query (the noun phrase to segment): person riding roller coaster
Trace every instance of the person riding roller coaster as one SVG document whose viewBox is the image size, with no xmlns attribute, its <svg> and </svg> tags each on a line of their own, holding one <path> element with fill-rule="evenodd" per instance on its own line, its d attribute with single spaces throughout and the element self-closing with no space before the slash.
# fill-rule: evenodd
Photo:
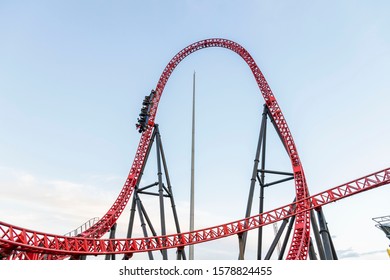
<svg viewBox="0 0 390 280">
<path fill-rule="evenodd" d="M 145 132 L 148 126 L 148 121 L 150 114 L 150 110 L 153 103 L 152 102 L 155 92 L 155 90 L 151 90 L 151 91 L 150 95 L 146 96 L 145 97 L 142 104 L 141 113 L 138 115 L 141 116 L 137 119 L 138 123 L 136 125 L 136 129 L 137 127 L 139 133 Z"/>
</svg>

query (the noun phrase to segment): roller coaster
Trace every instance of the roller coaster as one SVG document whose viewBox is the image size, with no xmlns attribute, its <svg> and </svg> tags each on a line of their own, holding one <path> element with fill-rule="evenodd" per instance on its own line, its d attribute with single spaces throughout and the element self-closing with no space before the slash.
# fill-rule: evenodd
<svg viewBox="0 0 390 280">
<path fill-rule="evenodd" d="M 266 257 L 269 258 L 283 231 L 288 228 L 281 252 L 277 259 L 297 260 L 318 259 L 338 259 L 328 231 L 322 207 L 328 204 L 390 183 L 390 167 L 312 195 L 309 192 L 303 167 L 293 137 L 277 100 L 260 69 L 248 51 L 238 44 L 228 39 L 213 38 L 199 41 L 187 46 L 175 55 L 166 66 L 150 96 L 144 100 L 143 106 L 137 128 L 141 135 L 133 163 L 124 184 L 115 201 L 102 218 L 96 219 L 72 233 L 64 235 L 58 235 L 36 231 L 16 226 L 0 221 L 0 258 L 7 260 L 47 260 L 84 259 L 89 255 L 103 255 L 113 257 L 122 253 L 124 259 L 129 259 L 135 254 L 144 252 L 161 251 L 165 260 L 167 249 L 177 249 L 177 259 L 186 259 L 184 249 L 188 246 L 236 235 L 239 243 L 238 259 L 244 259 L 247 232 L 278 222 L 283 222 Z M 176 218 L 176 233 L 167 234 L 164 223 L 164 213 L 161 213 L 161 236 L 154 232 L 150 237 L 144 229 L 144 237 L 131 237 L 132 222 L 129 222 L 129 233 L 127 238 L 115 238 L 115 229 L 117 221 L 132 197 L 132 209 L 138 208 L 141 213 L 140 217 L 150 226 L 147 215 L 140 203 L 139 194 L 148 188 L 140 188 L 139 184 L 153 143 L 157 145 L 160 169 L 162 159 L 164 170 L 166 165 L 158 127 L 155 121 L 159 102 L 169 78 L 176 67 L 185 57 L 199 50 L 213 47 L 228 49 L 239 55 L 249 67 L 254 77 L 264 101 L 263 117 L 253 169 L 246 214 L 243 219 L 189 232 L 182 232 Z M 270 173 L 288 176 L 272 185 L 287 180 L 294 180 L 295 196 L 292 203 L 265 212 L 261 210 L 255 215 L 250 215 L 255 185 L 256 181 L 265 188 L 264 175 Z M 286 151 L 291 163 L 291 172 L 265 170 L 261 156 L 265 148 L 267 118 L 270 119 Z M 159 194 L 161 204 L 164 197 L 169 197 L 173 203 L 173 196 L 169 186 L 162 185 L 159 169 Z M 314 251 L 313 238 L 315 238 L 318 249 L 318 254 Z M 102 238 L 110 231 L 110 238 Z M 318 220 L 314 219 L 317 212 Z"/>
</svg>

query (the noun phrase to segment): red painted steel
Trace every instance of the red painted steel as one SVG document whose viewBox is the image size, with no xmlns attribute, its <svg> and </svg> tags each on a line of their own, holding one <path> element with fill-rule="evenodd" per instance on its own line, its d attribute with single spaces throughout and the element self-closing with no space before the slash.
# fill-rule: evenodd
<svg viewBox="0 0 390 280">
<path fill-rule="evenodd" d="M 208 39 L 191 44 L 175 55 L 165 68 L 157 84 L 150 113 L 148 129 L 142 133 L 135 157 L 128 176 L 122 189 L 114 203 L 104 216 L 94 225 L 82 233 L 76 238 L 52 235 L 28 230 L 0 222 L 0 254 L 10 256 L 11 252 L 26 251 L 19 256 L 13 253 L 15 258 L 43 258 L 41 254 L 76 255 L 84 254 L 125 253 L 136 252 L 181 246 L 203 242 L 242 232 L 280 220 L 292 215 L 296 217 L 293 237 L 288 254 L 287 259 L 307 259 L 310 231 L 310 215 L 309 210 L 313 207 L 310 203 L 308 190 L 304 173 L 294 141 L 285 119 L 273 93 L 259 68 L 249 53 L 240 45 L 232 41 L 224 39 Z M 285 145 L 290 158 L 294 174 L 296 197 L 295 210 L 291 210 L 292 204 L 261 215 L 216 227 L 184 234 L 174 235 L 149 239 L 117 239 L 113 240 L 99 239 L 110 230 L 122 213 L 130 198 L 139 178 L 151 140 L 153 126 L 159 102 L 168 79 L 175 68 L 185 57 L 194 52 L 208 47 L 219 47 L 231 50 L 243 58 L 250 68 L 258 85 L 262 95 Z M 322 201 L 317 199 L 312 203 Z"/>
<path fill-rule="evenodd" d="M 229 236 L 238 234 L 277 222 L 293 216 L 297 216 L 308 210 L 317 209 L 325 205 L 362 192 L 370 190 L 390 183 L 390 168 L 382 170 L 303 199 L 305 204 L 309 205 L 308 209 L 301 209 L 297 206 L 303 201 L 298 201 L 258 215 L 232 222 L 212 227 L 191 232 L 179 233 L 170 235 L 145 238 L 117 239 L 101 239 L 69 237 L 55 235 L 28 230 L 8 224 L 0 221 L 0 254 L 6 255 L 7 248 L 16 248 L 20 251 L 27 251 L 29 254 L 22 256 L 25 258 L 34 257 L 38 255 L 44 256 L 45 254 L 60 255 L 90 255 L 113 254 L 130 254 L 141 252 L 151 251 L 181 247 L 188 245 L 211 241 Z"/>
</svg>

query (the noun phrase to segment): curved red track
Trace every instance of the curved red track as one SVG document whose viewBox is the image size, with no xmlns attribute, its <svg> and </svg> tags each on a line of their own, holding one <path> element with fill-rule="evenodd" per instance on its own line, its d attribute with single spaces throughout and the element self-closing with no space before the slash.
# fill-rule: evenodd
<svg viewBox="0 0 390 280">
<path fill-rule="evenodd" d="M 273 93 L 259 68 L 249 53 L 240 45 L 232 41 L 224 39 L 208 39 L 191 44 L 175 55 L 165 68 L 156 86 L 156 92 L 150 112 L 149 128 L 142 134 L 132 166 L 123 188 L 114 203 L 104 216 L 94 225 L 76 238 L 48 234 L 25 229 L 0 222 L 0 254 L 7 257 L 15 251 L 25 252 L 24 258 L 39 258 L 39 254 L 62 255 L 90 255 L 113 253 L 124 253 L 129 254 L 137 252 L 185 246 L 241 233 L 294 215 L 296 217 L 294 232 L 287 259 L 307 259 L 310 231 L 310 210 L 322 205 L 353 194 L 389 183 L 390 179 L 390 173 L 389 169 L 378 172 L 322 193 L 318 196 L 309 197 L 309 194 L 304 173 L 294 141 L 285 119 Z M 250 68 L 252 72 L 271 115 L 281 136 L 290 157 L 295 180 L 296 202 L 292 204 L 253 217 L 207 229 L 159 237 L 134 239 L 100 239 L 116 222 L 125 208 L 133 192 L 139 178 L 151 140 L 153 126 L 159 102 L 166 84 L 175 67 L 187 56 L 196 51 L 211 47 L 219 47 L 229 49 L 241 56 Z"/>
</svg>

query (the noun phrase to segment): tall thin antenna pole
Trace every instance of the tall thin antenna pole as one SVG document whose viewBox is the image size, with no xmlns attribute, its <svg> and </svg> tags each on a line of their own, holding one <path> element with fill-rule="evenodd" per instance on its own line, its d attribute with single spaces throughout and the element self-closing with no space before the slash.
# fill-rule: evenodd
<svg viewBox="0 0 390 280">
<path fill-rule="evenodd" d="M 192 137 L 191 158 L 191 186 L 190 205 L 190 231 L 194 231 L 194 163 L 195 141 L 195 72 L 194 70 L 193 79 L 193 90 L 192 111 Z M 194 260 L 194 245 L 190 245 L 189 248 L 189 260 Z"/>
</svg>

